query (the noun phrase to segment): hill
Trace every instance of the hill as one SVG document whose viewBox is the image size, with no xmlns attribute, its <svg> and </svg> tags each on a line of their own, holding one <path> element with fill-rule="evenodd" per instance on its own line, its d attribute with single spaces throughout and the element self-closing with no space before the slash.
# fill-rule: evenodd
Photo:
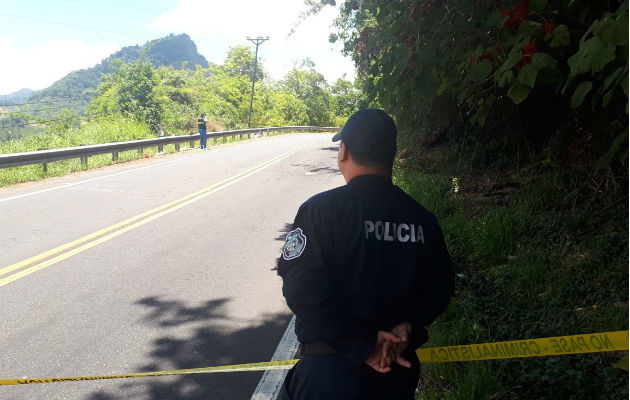
<svg viewBox="0 0 630 400">
<path fill-rule="evenodd" d="M 92 96 L 91 91 L 95 90 L 100 83 L 102 74 L 111 72 L 110 64 L 115 60 L 121 60 L 125 62 L 132 62 L 144 58 L 148 60 L 155 66 L 170 66 L 177 69 L 194 69 L 198 65 L 208 67 L 208 61 L 197 52 L 197 47 L 187 34 L 171 35 L 147 42 L 143 45 L 128 46 L 114 53 L 92 68 L 78 70 L 70 73 L 47 88 L 33 93 L 28 99 L 30 103 L 39 102 L 58 102 L 78 112 L 83 112 Z"/>
<path fill-rule="evenodd" d="M 0 95 L 0 106 L 10 105 L 21 104 L 25 103 L 34 92 L 33 90 L 24 88 L 15 92 L 5 95 Z"/>
</svg>

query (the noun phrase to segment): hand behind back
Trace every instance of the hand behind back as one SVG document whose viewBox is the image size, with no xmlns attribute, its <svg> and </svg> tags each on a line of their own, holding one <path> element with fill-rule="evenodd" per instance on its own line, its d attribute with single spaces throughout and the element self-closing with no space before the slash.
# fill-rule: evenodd
<svg viewBox="0 0 630 400">
<path fill-rule="evenodd" d="M 391 371 L 391 366 L 394 362 L 406 368 L 410 368 L 411 364 L 408 360 L 404 358 L 402 354 L 408 346 L 409 340 L 411 333 L 411 325 L 405 322 L 395 326 L 390 332 L 379 331 L 377 337 L 377 341 L 372 352 L 365 363 L 378 372 L 385 373 Z"/>
</svg>

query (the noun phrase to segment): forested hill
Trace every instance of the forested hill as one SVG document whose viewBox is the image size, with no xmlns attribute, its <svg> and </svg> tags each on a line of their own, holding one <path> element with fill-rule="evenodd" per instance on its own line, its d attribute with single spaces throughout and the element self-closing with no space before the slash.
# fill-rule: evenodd
<svg viewBox="0 0 630 400">
<path fill-rule="evenodd" d="M 117 51 L 97 65 L 93 67 L 72 72 L 45 89 L 37 91 L 30 96 L 29 102 L 41 102 L 59 99 L 76 99 L 76 103 L 72 107 L 75 111 L 84 112 L 87 105 L 87 101 L 94 96 L 91 91 L 96 89 L 100 83 L 102 74 L 111 72 L 111 63 L 115 60 L 120 60 L 128 63 L 144 58 L 152 63 L 154 67 L 165 66 L 171 66 L 177 69 L 193 69 L 198 65 L 208 67 L 208 61 L 197 52 L 197 47 L 187 34 L 171 35 L 148 42 L 143 45 L 129 46 Z"/>
<path fill-rule="evenodd" d="M 0 95 L 0 106 L 10 104 L 21 104 L 26 102 L 31 94 L 33 94 L 34 90 L 24 88 L 15 92 L 5 95 Z"/>
</svg>

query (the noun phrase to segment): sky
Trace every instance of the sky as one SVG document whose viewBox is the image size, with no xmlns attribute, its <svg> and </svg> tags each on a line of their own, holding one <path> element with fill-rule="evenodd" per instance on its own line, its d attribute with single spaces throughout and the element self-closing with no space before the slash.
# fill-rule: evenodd
<svg viewBox="0 0 630 400">
<path fill-rule="evenodd" d="M 210 62 L 222 64 L 230 47 L 241 45 L 255 46 L 246 37 L 270 36 L 270 40 L 259 46 L 259 61 L 274 80 L 279 80 L 298 62 L 307 57 L 315 61 L 316 69 L 331 83 L 345 74 L 348 79 L 356 77 L 353 62 L 341 54 L 341 45 L 328 43 L 328 39 L 337 10 L 329 6 L 319 14 L 308 18 L 300 24 L 293 35 L 287 36 L 305 7 L 302 0 L 45 0 L 0 0 L 0 95 L 14 92 L 22 88 L 44 89 L 74 70 L 92 67 L 114 52 L 125 46 L 137 45 L 172 33 L 176 34 L 187 33 L 196 44 L 199 52 Z"/>
</svg>

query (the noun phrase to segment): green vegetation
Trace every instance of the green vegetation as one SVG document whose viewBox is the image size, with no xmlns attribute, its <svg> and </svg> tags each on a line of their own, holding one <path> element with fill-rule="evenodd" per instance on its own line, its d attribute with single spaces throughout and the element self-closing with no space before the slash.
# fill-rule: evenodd
<svg viewBox="0 0 630 400">
<path fill-rule="evenodd" d="M 538 0 L 505 1 L 501 0 L 421 0 L 415 1 L 391 0 L 346 1 L 336 22 L 339 31 L 331 35 L 331 40 L 342 41 L 346 52 L 355 59 L 362 87 L 368 98 L 393 113 L 407 135 L 413 136 L 416 145 L 429 145 L 442 137 L 466 134 L 500 147 L 506 158 L 519 157 L 526 158 L 545 150 L 548 164 L 558 165 L 578 152 L 564 152 L 570 146 L 588 147 L 590 157 L 597 157 L 602 165 L 618 159 L 626 159 L 628 87 L 628 1 Z M 315 11 L 330 0 L 319 1 L 309 0 Z"/>
<path fill-rule="evenodd" d="M 94 67 L 71 72 L 67 75 L 47 88 L 36 92 L 24 89 L 7 96 L 0 96 L 0 140 L 12 140 L 29 135 L 46 133 L 46 124 L 38 125 L 37 121 L 56 120 L 60 112 L 71 111 L 78 115 L 84 114 L 90 102 L 95 96 L 103 74 L 109 74 L 120 67 L 121 63 L 146 62 L 155 67 L 170 67 L 174 69 L 194 69 L 198 66 L 206 68 L 208 64 L 204 57 L 198 54 L 195 44 L 187 34 L 171 35 L 148 42 L 143 45 L 125 47 L 110 56 Z"/>
<path fill-rule="evenodd" d="M 181 69 L 195 69 L 197 65 L 207 68 L 208 64 L 204 57 L 198 54 L 195 44 L 187 34 L 176 35 L 172 34 L 166 37 L 146 42 L 143 46 L 138 45 L 125 47 L 110 56 L 94 67 L 72 72 L 49 87 L 34 93 L 28 98 L 30 103 L 42 103 L 61 99 L 74 100 L 78 103 L 71 108 L 77 112 L 84 112 L 89 101 L 93 96 L 93 92 L 101 82 L 101 76 L 112 72 L 116 62 L 133 63 L 142 60 L 147 62 L 156 67 L 166 66 Z"/>
<path fill-rule="evenodd" d="M 457 294 L 447 312 L 431 328 L 431 345 L 453 345 L 628 329 L 628 1 L 542 0 L 349 0 L 342 3 L 331 40 L 344 42 L 345 53 L 354 57 L 358 73 L 357 80 L 370 105 L 382 107 L 394 115 L 399 127 L 400 156 L 395 181 L 437 214 L 443 226 L 457 273 Z M 419 399 L 620 399 L 628 397 L 628 373 L 612 366 L 623 355 L 611 353 L 498 361 L 427 365 Z M 335 0 L 306 0 L 314 14 Z"/>
<path fill-rule="evenodd" d="M 355 84 L 343 79 L 329 85 L 308 59 L 299 64 L 277 83 L 267 77 L 262 66 L 258 72 L 252 125 L 340 125 L 354 110 L 368 106 L 382 107 L 395 116 L 398 124 L 400 153 L 394 180 L 440 218 L 457 272 L 455 298 L 446 313 L 431 327 L 430 345 L 455 345 L 628 329 L 628 1 L 546 0 L 345 0 L 330 40 L 341 42 L 357 64 L 358 78 Z M 161 126 L 166 132 L 195 132 L 197 114 L 206 112 L 214 130 L 246 127 L 254 54 L 246 47 L 234 47 L 223 64 L 184 69 L 157 67 L 145 58 L 112 62 L 88 109 L 88 121 L 69 110 L 57 110 L 54 123 L 39 121 L 50 135 L 16 140 L 16 133 L 0 147 L 0 153 L 128 139 L 112 134 L 126 132 L 136 138 L 154 136 Z M 628 373 L 614 366 L 622 354 L 600 354 L 427 365 L 419 399 L 621 399 L 628 397 Z M 313 14 L 335 0 L 306 0 Z M 0 173 L 0 185 L 33 177 L 5 177 Z M 40 166 L 27 167 L 42 175 Z"/>
<path fill-rule="evenodd" d="M 193 69 L 176 69 L 172 67 L 155 67 L 145 59 L 129 63 L 114 59 L 108 64 L 111 72 L 102 76 L 85 115 L 80 115 L 70 109 L 55 109 L 50 119 L 25 113 L 0 113 L 0 154 L 146 138 L 164 134 L 185 134 L 197 132 L 197 118 L 202 111 L 209 117 L 209 131 L 247 128 L 254 58 L 252 51 L 247 46 L 238 46 L 230 50 L 223 64 Z M 278 82 L 268 78 L 260 61 L 257 71 L 256 93 L 253 104 L 252 127 L 299 125 L 330 126 L 340 124 L 363 103 L 361 92 L 352 82 L 340 78 L 331 86 L 316 69 L 313 61 L 305 60 L 287 73 L 286 78 Z M 0 186 L 62 173 L 66 165 L 69 172 L 82 168 L 80 163 L 65 162 L 51 164 L 45 173 L 40 165 L 0 170 Z M 90 158 L 89 167 L 111 164 L 111 160 L 104 156 Z M 30 121 L 28 126 L 19 127 L 24 119 Z"/>
<path fill-rule="evenodd" d="M 118 116 L 112 116 L 105 118 L 101 118 L 76 126 L 68 127 L 62 121 L 53 126 L 48 134 L 30 136 L 17 140 L 0 142 L 0 154 L 14 153 L 104 143 L 133 140 L 154 137 L 146 125 L 131 119 Z M 42 179 L 46 177 L 62 175 L 84 169 L 79 159 L 49 163 L 45 172 L 40 164 L 13 168 L 0 169 L 0 187 L 20 182 Z M 106 154 L 90 157 L 88 164 L 92 167 L 107 165 L 112 163 L 111 155 Z M 125 161 L 142 157 L 137 151 L 130 151 L 119 154 L 119 162 Z M 148 149 L 146 154 L 151 154 L 152 149 Z"/>
<path fill-rule="evenodd" d="M 504 170 L 472 168 L 473 160 L 463 161 L 453 157 L 459 150 L 458 145 L 425 152 L 397 164 L 396 182 L 437 215 L 445 232 L 457 274 L 456 296 L 448 310 L 431 328 L 429 346 L 468 344 L 628 329 L 628 265 L 627 184 L 609 172 L 560 171 L 536 166 L 523 172 L 506 175 Z M 627 372 L 612 366 L 623 355 L 612 353 L 428 365 L 421 388 L 421 399 L 595 399 L 622 399 L 628 396 Z"/>
</svg>

